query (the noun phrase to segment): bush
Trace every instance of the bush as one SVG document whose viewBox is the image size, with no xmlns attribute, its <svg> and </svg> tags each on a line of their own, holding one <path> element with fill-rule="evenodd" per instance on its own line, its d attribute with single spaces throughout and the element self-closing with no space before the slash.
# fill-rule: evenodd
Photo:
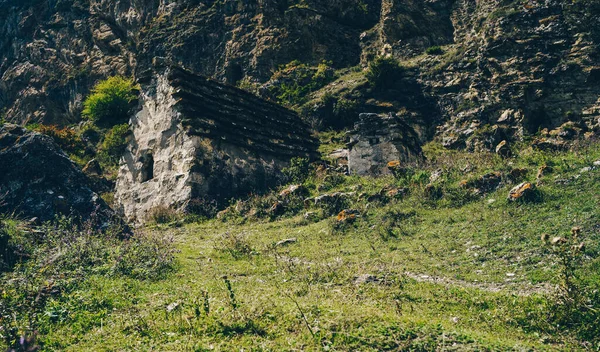
<svg viewBox="0 0 600 352">
<path fill-rule="evenodd" d="M 573 227 L 570 235 L 551 238 L 547 235 L 542 235 L 542 241 L 549 247 L 550 251 L 557 260 L 560 268 L 559 278 L 560 284 L 554 298 L 547 307 L 548 321 L 552 322 L 553 327 L 570 330 L 583 340 L 596 343 L 600 342 L 600 293 L 598 283 L 588 281 L 580 274 L 584 263 L 586 246 L 580 227 Z"/>
<path fill-rule="evenodd" d="M 84 141 L 79 137 L 74 129 L 68 127 L 60 128 L 54 125 L 45 125 L 37 124 L 31 127 L 35 131 L 51 137 L 58 146 L 64 151 L 69 154 L 73 154 L 79 157 L 83 157 L 86 153 Z"/>
<path fill-rule="evenodd" d="M 91 94 L 84 102 L 84 108 L 82 115 L 87 118 L 100 125 L 109 126 L 122 123 L 127 122 L 129 112 L 137 98 L 137 92 L 138 88 L 131 79 L 115 76 L 102 81 L 95 86 Z"/>
<path fill-rule="evenodd" d="M 306 101 L 309 94 L 323 87 L 336 78 L 335 72 L 330 66 L 331 62 L 323 62 L 316 67 L 303 64 L 296 60 L 282 67 L 275 73 L 271 79 L 274 83 L 270 88 L 271 92 L 281 104 L 288 106 L 300 105 Z"/>
<path fill-rule="evenodd" d="M 333 107 L 333 120 L 327 125 L 337 129 L 341 129 L 350 126 L 355 123 L 358 117 L 359 113 L 358 109 L 360 104 L 355 100 L 351 100 L 343 98 L 339 98 L 335 103 Z"/>
<path fill-rule="evenodd" d="M 243 233 L 239 234 L 232 234 L 229 232 L 227 232 L 222 235 L 220 239 L 214 248 L 219 251 L 230 254 L 234 259 L 239 259 L 250 256 L 254 251 L 247 239 L 247 235 Z"/>
<path fill-rule="evenodd" d="M 299 157 L 291 159 L 289 167 L 283 169 L 282 172 L 285 178 L 286 183 L 292 182 L 297 183 L 302 183 L 308 179 L 310 171 L 310 166 L 309 159 L 305 158 L 297 158 Z"/>
<path fill-rule="evenodd" d="M 137 233 L 121 246 L 120 256 L 115 266 L 115 271 L 120 274 L 137 279 L 144 280 L 156 280 L 164 278 L 169 273 L 173 271 L 175 266 L 175 255 L 176 251 L 173 246 L 173 238 L 140 232 Z"/>
<path fill-rule="evenodd" d="M 163 206 L 159 206 L 154 208 L 149 212 L 148 217 L 149 221 L 155 224 L 166 224 L 174 222 L 180 219 L 180 214 L 175 210 L 169 207 Z"/>
<path fill-rule="evenodd" d="M 19 239 L 22 235 L 21 231 L 16 227 L 14 223 L 4 219 L 0 219 L 0 273 L 10 270 L 20 259 L 27 256 L 27 252 Z"/>
<path fill-rule="evenodd" d="M 101 162 L 108 165 L 117 165 L 127 145 L 127 137 L 130 133 L 128 124 L 121 124 L 113 127 L 107 132 L 99 148 L 98 155 Z"/>
<path fill-rule="evenodd" d="M 397 60 L 391 57 L 378 57 L 368 65 L 369 67 L 366 73 L 366 78 L 374 89 L 381 90 L 393 87 L 402 76 L 404 69 Z"/>
<path fill-rule="evenodd" d="M 425 52 L 429 55 L 440 55 L 444 54 L 444 50 L 439 46 L 434 46 L 427 48 Z"/>
</svg>

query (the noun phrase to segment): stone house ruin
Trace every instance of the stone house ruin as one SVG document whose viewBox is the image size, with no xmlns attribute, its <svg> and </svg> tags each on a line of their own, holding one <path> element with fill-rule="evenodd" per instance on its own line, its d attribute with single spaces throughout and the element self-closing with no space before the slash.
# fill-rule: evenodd
<svg viewBox="0 0 600 352">
<path fill-rule="evenodd" d="M 375 114 L 360 114 L 359 119 L 350 135 L 350 149 L 348 155 L 348 167 L 350 174 L 355 174 L 363 176 L 377 176 L 389 174 L 388 163 L 392 161 L 409 162 L 422 158 L 419 136 L 414 129 L 399 117 L 391 114 L 387 116 Z"/>
<path fill-rule="evenodd" d="M 310 134 L 309 128 L 296 113 L 239 89 L 221 84 L 178 67 L 170 66 L 155 69 L 139 80 L 142 87 L 140 108 L 131 121 L 133 134 L 121 162 L 117 181 L 115 198 L 118 210 L 130 221 L 143 222 L 155 207 L 168 207 L 182 211 L 211 202 L 226 205 L 226 201 L 232 197 L 264 190 L 276 184 L 280 170 L 286 166 L 292 157 L 303 157 L 313 159 L 317 157 L 317 142 Z"/>
</svg>

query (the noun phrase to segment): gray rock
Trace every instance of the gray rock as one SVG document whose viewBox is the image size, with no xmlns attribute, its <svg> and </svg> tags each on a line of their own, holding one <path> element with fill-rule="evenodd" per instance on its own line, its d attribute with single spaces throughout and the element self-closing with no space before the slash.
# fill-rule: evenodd
<svg viewBox="0 0 600 352">
<path fill-rule="evenodd" d="M 0 128 L 0 212 L 30 218 L 36 218 L 40 221 L 53 220 L 58 214 L 77 216 L 95 222 L 98 226 L 105 227 L 113 220 L 117 221 L 113 212 L 99 196 L 92 191 L 89 180 L 84 174 L 60 149 L 50 137 L 30 131 L 15 125 L 6 124 Z"/>
<path fill-rule="evenodd" d="M 360 114 L 360 120 L 351 133 L 351 147 L 348 158 L 349 173 L 353 174 L 377 176 L 391 173 L 387 163 L 397 161 L 402 162 L 418 160 L 422 158 L 422 154 L 419 137 L 413 129 L 399 117 L 393 115 L 383 116 L 376 114 Z"/>
<path fill-rule="evenodd" d="M 370 274 L 364 274 L 357 277 L 355 277 L 354 282 L 355 285 L 358 285 L 370 283 L 374 283 L 376 284 L 380 282 L 380 281 L 377 277 Z"/>
<path fill-rule="evenodd" d="M 278 247 L 286 246 L 292 244 L 293 244 L 297 242 L 297 239 L 295 238 L 289 238 L 291 239 L 287 239 L 277 242 L 276 245 Z"/>
</svg>

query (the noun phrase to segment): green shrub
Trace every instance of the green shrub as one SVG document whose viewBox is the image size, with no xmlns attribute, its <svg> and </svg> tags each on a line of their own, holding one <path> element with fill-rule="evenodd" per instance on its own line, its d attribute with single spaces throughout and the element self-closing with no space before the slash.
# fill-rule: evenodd
<svg viewBox="0 0 600 352">
<path fill-rule="evenodd" d="M 549 252 L 556 258 L 560 269 L 559 275 L 560 283 L 554 299 L 550 301 L 546 309 L 549 319 L 553 326 L 572 331 L 583 340 L 596 343 L 600 342 L 600 288 L 597 282 L 589 281 L 581 274 L 586 255 L 586 246 L 584 238 L 579 227 L 574 227 L 569 235 L 551 238 L 547 235 L 542 235 L 542 240 L 550 250 Z"/>
<path fill-rule="evenodd" d="M 0 218 L 0 273 L 10 270 L 17 262 L 27 257 L 31 249 L 23 240 L 24 233 L 17 225 L 14 221 L 3 219 Z"/>
<path fill-rule="evenodd" d="M 429 55 L 440 55 L 444 54 L 444 50 L 439 46 L 434 46 L 427 48 L 425 52 Z"/>
<path fill-rule="evenodd" d="M 286 183 L 292 182 L 297 183 L 301 183 L 305 181 L 309 177 L 310 169 L 310 164 L 308 158 L 300 158 L 296 157 L 291 159 L 289 167 L 283 169 L 282 172 L 284 176 Z"/>
<path fill-rule="evenodd" d="M 397 60 L 392 57 L 378 57 L 368 65 L 369 67 L 366 73 L 366 78 L 374 89 L 381 90 L 391 88 L 401 79 L 404 69 Z"/>
<path fill-rule="evenodd" d="M 121 124 L 113 127 L 107 132 L 99 148 L 98 152 L 99 160 L 103 163 L 109 165 L 114 165 L 118 164 L 120 158 L 125 150 L 127 143 L 127 137 L 130 133 L 128 124 Z"/>
<path fill-rule="evenodd" d="M 336 78 L 335 72 L 330 66 L 331 62 L 323 62 L 316 67 L 301 63 L 296 60 L 282 67 L 272 76 L 271 81 L 276 82 L 270 87 L 271 92 L 281 104 L 289 106 L 300 105 L 306 101 L 309 94 L 323 87 Z"/>
<path fill-rule="evenodd" d="M 173 238 L 160 236 L 156 234 L 150 234 L 142 232 L 138 232 L 124 243 L 120 248 L 120 255 L 115 266 L 115 271 L 122 275 L 142 280 L 155 280 L 162 279 L 175 269 L 175 253 L 177 252 L 173 245 Z"/>
<path fill-rule="evenodd" d="M 343 98 L 339 98 L 335 103 L 333 109 L 333 121 L 330 122 L 329 125 L 331 127 L 340 129 L 345 127 L 350 126 L 357 120 L 359 114 L 358 109 L 360 104 L 355 100 L 351 100 Z"/>
<path fill-rule="evenodd" d="M 250 256 L 254 251 L 247 239 L 247 235 L 245 233 L 237 234 L 233 234 L 229 232 L 225 232 L 221 237 L 217 244 L 215 245 L 214 249 L 218 251 L 230 254 L 234 259 L 239 259 Z"/>
<path fill-rule="evenodd" d="M 82 157 L 86 154 L 86 148 L 84 143 L 80 137 L 73 128 L 67 127 L 60 128 L 60 127 L 53 125 L 47 125 L 37 124 L 31 126 L 31 129 L 37 132 L 50 136 L 61 149 L 67 153 Z"/>
<path fill-rule="evenodd" d="M 86 118 L 101 125 L 110 126 L 117 124 L 126 122 L 128 119 L 128 114 L 137 98 L 137 92 L 138 88 L 131 79 L 115 76 L 102 81 L 95 86 L 91 94 L 84 102 L 84 108 L 82 115 Z"/>
</svg>

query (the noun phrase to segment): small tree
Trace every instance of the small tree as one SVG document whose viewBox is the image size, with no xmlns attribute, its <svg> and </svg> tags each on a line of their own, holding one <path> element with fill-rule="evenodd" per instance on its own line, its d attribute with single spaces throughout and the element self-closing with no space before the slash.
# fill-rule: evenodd
<svg viewBox="0 0 600 352">
<path fill-rule="evenodd" d="M 95 86 L 90 96 L 85 100 L 82 115 L 87 118 L 100 125 L 111 126 L 121 123 L 127 122 L 129 110 L 137 99 L 137 92 L 138 88 L 131 79 L 115 76 L 102 81 Z"/>
<path fill-rule="evenodd" d="M 366 76 L 367 79 L 373 88 L 380 90 L 391 88 L 402 76 L 404 69 L 397 60 L 392 57 L 378 57 L 370 63 Z"/>
</svg>

